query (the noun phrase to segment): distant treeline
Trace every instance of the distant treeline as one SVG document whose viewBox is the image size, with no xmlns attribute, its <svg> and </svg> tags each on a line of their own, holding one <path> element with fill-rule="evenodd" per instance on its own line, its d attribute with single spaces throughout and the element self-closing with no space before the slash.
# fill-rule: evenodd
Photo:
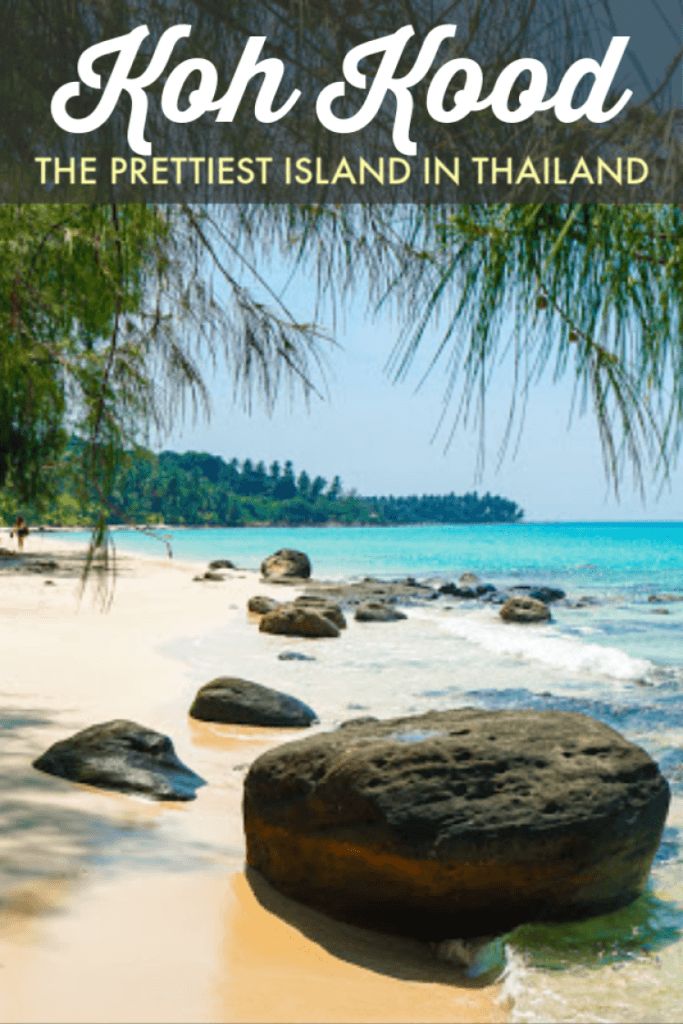
<svg viewBox="0 0 683 1024">
<path fill-rule="evenodd" d="M 177 453 L 169 451 L 156 455 L 142 448 L 133 453 L 110 496 L 111 523 L 128 522 L 138 524 L 165 523 L 192 526 L 241 526 L 255 523 L 299 526 L 324 524 L 513 523 L 524 517 L 517 503 L 496 495 L 475 493 L 394 497 L 365 497 L 344 489 L 339 475 L 329 480 L 303 471 L 296 474 L 292 462 L 266 464 L 248 459 L 225 461 L 220 457 L 200 452 Z M 76 497 L 77 488 L 69 485 L 70 475 L 67 455 L 63 473 L 56 474 L 55 494 L 48 496 L 40 508 L 18 510 L 9 493 L 0 493 L 0 516 L 8 523 L 18 511 L 51 525 L 85 525 L 91 521 L 92 508 Z"/>
</svg>

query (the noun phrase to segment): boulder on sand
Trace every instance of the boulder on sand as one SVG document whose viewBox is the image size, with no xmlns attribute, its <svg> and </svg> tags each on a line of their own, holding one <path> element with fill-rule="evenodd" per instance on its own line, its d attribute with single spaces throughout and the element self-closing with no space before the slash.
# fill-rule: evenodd
<svg viewBox="0 0 683 1024">
<path fill-rule="evenodd" d="M 574 919 L 610 911 L 633 901 L 642 891 L 664 827 L 670 788 L 649 756 L 609 727 L 587 716 L 567 712 L 489 711 L 465 708 L 379 722 L 359 722 L 267 751 L 252 764 L 245 781 L 244 812 L 248 863 L 285 894 L 339 918 L 382 930 L 431 939 L 501 933 L 525 921 Z"/>
<path fill-rule="evenodd" d="M 264 615 L 273 610 L 279 607 L 279 602 L 273 599 L 263 595 L 255 595 L 248 600 L 247 606 L 249 613 L 260 615 Z"/>
<path fill-rule="evenodd" d="M 264 579 L 274 580 L 301 579 L 308 579 L 311 575 L 311 562 L 305 553 L 291 549 L 280 549 L 261 563 L 261 573 Z"/>
<path fill-rule="evenodd" d="M 87 728 L 64 740 L 56 743 L 34 762 L 34 767 L 44 772 L 70 780 L 104 789 L 143 795 L 159 801 L 175 800 L 188 801 L 195 798 L 197 788 L 205 784 L 204 780 L 179 760 L 169 737 L 127 720 L 114 720 Z"/>
<path fill-rule="evenodd" d="M 364 623 L 377 622 L 391 622 L 403 620 L 407 618 L 406 614 L 402 612 L 393 606 L 379 601 L 367 601 L 361 603 L 357 608 L 354 616 L 356 621 Z"/>
<path fill-rule="evenodd" d="M 218 559 L 210 562 L 208 568 L 210 571 L 225 570 L 233 570 L 237 568 L 235 564 L 231 560 L 225 559 Z"/>
<path fill-rule="evenodd" d="M 220 677 L 202 687 L 197 694 L 190 710 L 191 717 L 202 721 L 270 727 L 307 727 L 317 720 L 314 711 L 304 703 L 293 697 L 265 686 L 238 678 Z"/>
<path fill-rule="evenodd" d="M 332 621 L 319 612 L 309 607 L 304 607 L 290 604 L 280 606 L 262 617 L 259 628 L 261 632 L 278 635 L 287 635 L 308 638 L 332 638 L 339 637 L 341 631 Z"/>
<path fill-rule="evenodd" d="M 543 602 L 527 596 L 510 597 L 500 609 L 500 617 L 507 622 L 527 624 L 545 622 L 551 620 L 551 612 L 547 605 Z"/>
</svg>

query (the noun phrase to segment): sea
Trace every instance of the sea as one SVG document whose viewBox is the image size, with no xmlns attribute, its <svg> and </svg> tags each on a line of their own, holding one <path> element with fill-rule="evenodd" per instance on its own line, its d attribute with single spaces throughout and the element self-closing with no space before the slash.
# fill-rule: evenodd
<svg viewBox="0 0 683 1024">
<path fill-rule="evenodd" d="M 461 706 L 495 709 L 554 709 L 581 712 L 605 722 L 648 751 L 659 764 L 673 791 L 672 806 L 646 894 L 625 910 L 577 924 L 527 924 L 483 947 L 472 961 L 472 973 L 500 975 L 514 1022 L 681 1022 L 683 1014 L 683 523 L 583 523 L 331 528 L 160 529 L 175 559 L 200 562 L 229 557 L 239 568 L 257 570 L 264 556 L 284 546 L 307 552 L 317 579 L 413 577 L 432 582 L 451 581 L 467 570 L 502 588 L 519 584 L 547 584 L 564 589 L 570 601 L 554 604 L 551 624 L 525 627 L 503 624 L 496 607 L 448 599 L 409 609 L 407 622 L 352 629 L 341 642 L 317 644 L 313 663 L 275 662 L 270 648 L 235 651 L 230 637 L 221 633 L 196 640 L 190 651 L 179 646 L 174 656 L 192 661 L 212 677 L 236 657 L 241 668 L 312 703 L 326 728 L 355 715 L 391 716 Z M 120 529 L 114 534 L 118 550 L 166 557 L 166 545 L 158 538 Z"/>
</svg>

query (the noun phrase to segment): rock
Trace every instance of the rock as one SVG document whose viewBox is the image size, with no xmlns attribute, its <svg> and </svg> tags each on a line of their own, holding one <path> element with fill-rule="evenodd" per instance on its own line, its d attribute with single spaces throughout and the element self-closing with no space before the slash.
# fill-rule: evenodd
<svg viewBox="0 0 683 1024">
<path fill-rule="evenodd" d="M 402 604 L 423 604 L 436 598 L 439 592 L 432 586 L 419 583 L 411 578 L 395 581 L 383 581 L 368 577 L 363 580 L 349 583 L 311 583 L 304 596 L 319 596 L 338 603 L 343 606 L 355 606 L 363 602 L 378 600 L 383 603 L 388 604 L 398 601 Z"/>
<path fill-rule="evenodd" d="M 565 590 L 548 586 L 517 585 L 509 589 L 512 595 L 518 594 L 522 594 L 538 601 L 548 604 L 564 599 L 566 596 Z"/>
<path fill-rule="evenodd" d="M 347 729 L 356 727 L 362 725 L 366 725 L 370 723 L 375 723 L 379 721 L 375 716 L 366 715 L 368 716 L 361 716 L 351 719 L 346 720 L 340 723 L 337 728 L 340 729 Z"/>
<path fill-rule="evenodd" d="M 32 559 L 25 562 L 23 568 L 25 572 L 38 574 L 49 573 L 59 570 L 59 566 L 58 562 L 52 559 Z"/>
<path fill-rule="evenodd" d="M 550 621 L 551 617 L 550 608 L 543 602 L 532 597 L 521 596 L 517 597 L 510 597 L 503 605 L 500 611 L 501 618 L 507 622 L 527 624 Z"/>
<path fill-rule="evenodd" d="M 649 603 L 674 603 L 683 601 L 683 594 L 679 593 L 659 593 L 649 595 L 648 600 Z"/>
<path fill-rule="evenodd" d="M 339 637 L 340 631 L 336 625 L 323 615 L 312 609 L 291 604 L 280 606 L 262 617 L 259 628 L 264 633 L 312 638 L 332 638 Z"/>
<path fill-rule="evenodd" d="M 283 651 L 278 656 L 278 660 L 283 661 L 310 662 L 316 661 L 315 657 L 295 651 Z"/>
<path fill-rule="evenodd" d="M 452 596 L 461 599 L 478 599 L 496 593 L 496 588 L 493 584 L 477 582 L 471 584 L 463 583 L 464 577 L 473 575 L 471 574 L 465 574 L 460 579 L 457 585 L 453 583 L 448 583 L 443 585 L 439 588 L 439 592 L 444 595 Z"/>
<path fill-rule="evenodd" d="M 669 608 L 654 608 L 650 610 L 652 614 L 662 615 L 666 616 L 671 614 Z"/>
<path fill-rule="evenodd" d="M 255 595 L 248 600 L 247 608 L 250 613 L 260 615 L 264 615 L 271 611 L 273 611 L 279 607 L 279 602 L 271 598 L 261 595 Z"/>
<path fill-rule="evenodd" d="M 233 562 L 227 559 L 218 559 L 210 562 L 208 567 L 210 571 L 223 570 L 235 570 L 237 567 Z"/>
<path fill-rule="evenodd" d="M 392 622 L 406 619 L 407 615 L 396 608 L 382 602 L 374 601 L 367 601 L 360 604 L 356 610 L 355 617 L 356 621 L 365 623 L 376 622 Z"/>
<path fill-rule="evenodd" d="M 0 559 L 16 559 L 19 557 L 18 553 L 10 549 L 0 547 Z"/>
<path fill-rule="evenodd" d="M 208 571 L 203 574 L 193 577 L 194 581 L 205 582 L 224 582 L 226 578 L 224 574 L 216 571 Z"/>
<path fill-rule="evenodd" d="M 295 599 L 294 605 L 300 607 L 305 607 L 317 612 L 327 618 L 336 625 L 339 629 L 345 629 L 347 625 L 346 620 L 340 605 L 323 597 L 314 595 L 303 595 Z"/>
<path fill-rule="evenodd" d="M 459 586 L 464 587 L 475 587 L 481 583 L 479 576 L 471 572 L 463 572 L 458 581 Z"/>
<path fill-rule="evenodd" d="M 650 757 L 610 728 L 589 717 L 567 712 L 489 711 L 465 708 L 373 723 L 357 723 L 269 750 L 253 763 L 244 783 L 244 814 L 248 863 L 282 892 L 334 916 L 383 931 L 405 933 L 432 940 L 504 932 L 521 923 L 538 919 L 563 920 L 607 912 L 629 903 L 642 892 L 661 836 L 669 801 L 669 787 Z"/>
<path fill-rule="evenodd" d="M 169 737 L 130 721 L 114 720 L 87 728 L 64 740 L 56 743 L 34 762 L 34 767 L 44 772 L 77 782 L 104 789 L 143 795 L 159 801 L 173 800 L 188 801 L 195 798 L 197 788 L 205 784 L 204 780 L 179 760 Z"/>
<path fill-rule="evenodd" d="M 311 575 L 311 562 L 305 553 L 291 549 L 281 549 L 263 561 L 261 567 L 261 575 L 267 579 L 308 579 Z"/>
<path fill-rule="evenodd" d="M 237 678 L 221 677 L 203 686 L 197 694 L 190 710 L 191 717 L 204 721 L 270 727 L 307 727 L 317 720 L 315 713 L 310 707 L 295 698 L 265 686 Z"/>
</svg>

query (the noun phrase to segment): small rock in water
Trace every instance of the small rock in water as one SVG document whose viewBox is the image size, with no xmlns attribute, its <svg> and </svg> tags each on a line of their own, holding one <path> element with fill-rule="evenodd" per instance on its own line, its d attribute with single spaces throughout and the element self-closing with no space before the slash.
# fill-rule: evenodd
<svg viewBox="0 0 683 1024">
<path fill-rule="evenodd" d="M 407 618 L 406 614 L 391 605 L 376 601 L 367 601 L 358 605 L 354 616 L 356 621 L 364 623 L 383 623 L 399 621 Z"/>
<path fill-rule="evenodd" d="M 547 586 L 518 585 L 510 588 L 510 594 L 523 594 L 535 600 L 548 604 L 564 599 L 566 595 L 565 591 L 559 588 Z"/>
<path fill-rule="evenodd" d="M 660 593 L 658 594 L 651 594 L 648 598 L 648 602 L 657 604 L 662 603 L 668 603 L 683 602 L 683 593 Z"/>
<path fill-rule="evenodd" d="M 314 656 L 308 655 L 295 651 L 285 651 L 278 654 L 278 660 L 282 661 L 309 662 L 313 662 L 317 660 Z"/>
<path fill-rule="evenodd" d="M 524 624 L 546 622 L 550 621 L 551 617 L 550 609 L 545 603 L 534 598 L 526 597 L 512 597 L 507 600 L 500 610 L 500 617 L 507 622 Z"/>
<path fill-rule="evenodd" d="M 56 743 L 34 762 L 34 767 L 41 771 L 76 782 L 104 789 L 145 796 L 162 801 L 188 801 L 194 799 L 198 788 L 206 782 L 179 760 L 169 737 L 127 720 L 115 720 L 88 728 L 62 741 Z"/>
<path fill-rule="evenodd" d="M 203 686 L 198 692 L 190 710 L 191 717 L 199 720 L 219 723 L 273 727 L 307 727 L 317 720 L 314 711 L 301 701 L 284 693 L 259 684 L 237 678 L 221 677 Z"/>
</svg>

